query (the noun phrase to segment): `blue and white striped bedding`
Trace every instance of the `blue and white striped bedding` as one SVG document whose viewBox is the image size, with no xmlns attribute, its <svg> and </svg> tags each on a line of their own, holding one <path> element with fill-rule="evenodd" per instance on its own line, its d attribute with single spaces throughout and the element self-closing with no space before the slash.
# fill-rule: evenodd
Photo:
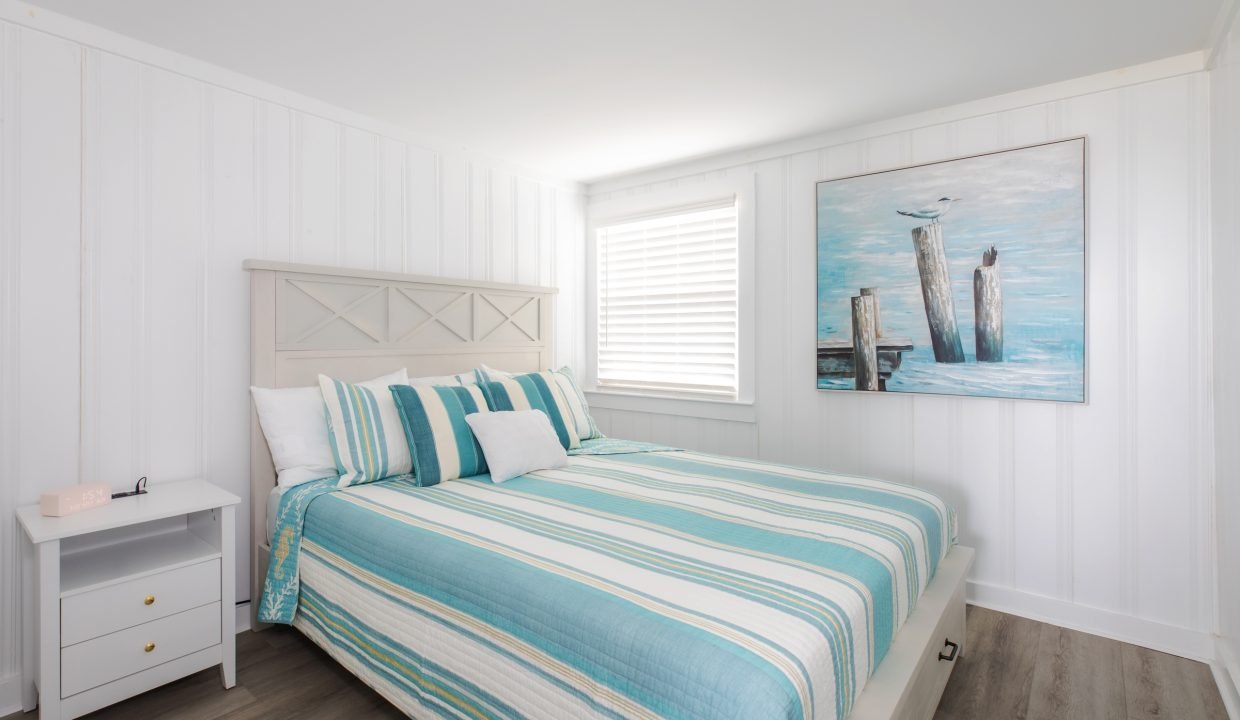
<svg viewBox="0 0 1240 720">
<path fill-rule="evenodd" d="M 844 719 L 955 538 L 955 516 L 942 500 L 923 490 L 891 483 L 695 453 L 658 451 L 592 456 L 588 441 L 564 469 L 541 471 L 494 486 L 485 475 L 423 487 L 401 478 L 340 490 L 320 481 L 285 493 L 260 617 L 266 621 L 291 622 L 396 705 L 415 717 Z M 618 451 L 653 449 L 610 442 Z"/>
</svg>

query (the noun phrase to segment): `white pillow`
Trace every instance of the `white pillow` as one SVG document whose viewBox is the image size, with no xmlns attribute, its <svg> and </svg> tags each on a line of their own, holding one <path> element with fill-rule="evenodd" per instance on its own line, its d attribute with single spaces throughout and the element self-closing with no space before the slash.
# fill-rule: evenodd
<svg viewBox="0 0 1240 720">
<path fill-rule="evenodd" d="M 485 363 L 480 366 L 478 370 L 481 374 L 481 381 L 490 381 L 513 377 L 516 375 L 510 372 L 488 367 Z"/>
<path fill-rule="evenodd" d="M 464 417 L 483 451 L 492 481 L 498 483 L 536 470 L 557 468 L 567 466 L 567 455 L 546 414 L 537 410 L 520 410 L 469 414 Z"/>
<path fill-rule="evenodd" d="M 429 376 L 409 378 L 408 383 L 411 386 L 461 386 L 477 384 L 477 376 L 474 370 L 468 371 L 451 375 L 437 376 Z"/>
<path fill-rule="evenodd" d="M 250 387 L 262 430 L 266 438 L 277 474 L 279 487 L 290 487 L 313 480 L 338 476 L 321 389 L 316 386 L 274 389 Z M 384 387 L 407 382 L 407 370 L 403 369 L 372 380 L 365 384 Z"/>
</svg>

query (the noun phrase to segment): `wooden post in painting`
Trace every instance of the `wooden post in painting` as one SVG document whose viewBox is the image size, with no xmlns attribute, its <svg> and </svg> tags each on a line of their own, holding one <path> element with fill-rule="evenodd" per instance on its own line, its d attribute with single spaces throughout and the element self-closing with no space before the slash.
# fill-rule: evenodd
<svg viewBox="0 0 1240 720">
<path fill-rule="evenodd" d="M 855 374 L 855 386 L 857 390 L 879 390 L 879 373 L 877 353 L 876 318 L 874 299 L 869 296 L 855 296 L 851 298 L 852 328 Z"/>
<path fill-rule="evenodd" d="M 1001 362 L 1003 358 L 1003 303 L 999 269 L 997 265 L 997 250 L 992 245 L 990 250 L 984 252 L 982 264 L 974 270 L 973 283 L 975 318 L 975 336 L 976 358 L 978 362 Z"/>
<path fill-rule="evenodd" d="M 919 271 L 924 303 L 936 362 L 945 363 L 960 363 L 966 361 L 959 334 L 940 223 L 932 223 L 912 229 L 912 237 Z"/>
<path fill-rule="evenodd" d="M 860 288 L 860 295 L 863 297 L 871 297 L 873 301 L 874 324 L 876 337 L 883 337 L 879 293 L 879 288 L 875 287 L 868 288 Z"/>
</svg>

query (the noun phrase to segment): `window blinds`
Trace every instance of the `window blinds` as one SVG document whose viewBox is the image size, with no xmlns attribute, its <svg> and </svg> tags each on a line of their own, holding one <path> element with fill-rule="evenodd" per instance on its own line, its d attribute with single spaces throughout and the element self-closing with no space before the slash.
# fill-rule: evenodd
<svg viewBox="0 0 1240 720">
<path fill-rule="evenodd" d="M 598 333 L 597 378 L 599 387 L 698 395 L 730 400 L 738 395 L 738 223 L 736 202 L 730 198 L 726 203 L 701 206 L 598 228 Z"/>
</svg>

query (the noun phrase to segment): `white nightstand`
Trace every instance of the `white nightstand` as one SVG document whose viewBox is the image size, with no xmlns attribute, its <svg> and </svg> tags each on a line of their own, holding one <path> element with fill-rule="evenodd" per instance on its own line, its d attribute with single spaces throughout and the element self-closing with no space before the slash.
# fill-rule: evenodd
<svg viewBox="0 0 1240 720">
<path fill-rule="evenodd" d="M 38 704 L 42 720 L 72 719 L 192 673 L 220 664 L 224 688 L 235 686 L 235 508 L 240 499 L 202 480 L 152 484 L 148 494 L 117 499 L 108 505 L 59 518 L 41 516 L 38 505 L 19 508 L 17 517 L 29 543 L 23 543 L 23 709 L 29 711 Z"/>
</svg>

